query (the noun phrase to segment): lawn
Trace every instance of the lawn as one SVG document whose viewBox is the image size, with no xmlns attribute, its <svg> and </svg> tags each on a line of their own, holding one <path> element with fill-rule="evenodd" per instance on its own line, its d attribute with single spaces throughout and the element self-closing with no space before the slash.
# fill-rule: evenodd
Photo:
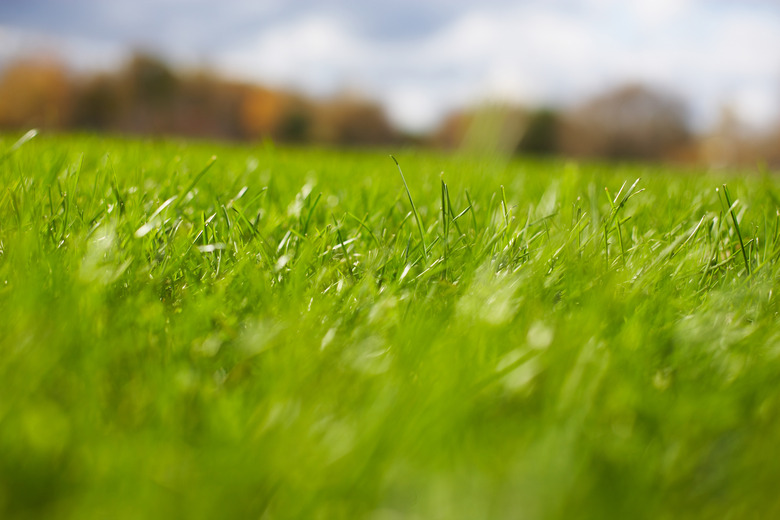
<svg viewBox="0 0 780 520">
<path fill-rule="evenodd" d="M 117 519 L 161 518 L 370 519 L 772 518 L 780 514 L 780 335 L 778 312 L 780 178 L 765 174 L 547 160 L 516 160 L 405 150 L 393 151 L 404 176 L 386 152 L 320 149 L 44 135 L 14 145 L 20 135 L 0 137 L 0 518 Z"/>
</svg>

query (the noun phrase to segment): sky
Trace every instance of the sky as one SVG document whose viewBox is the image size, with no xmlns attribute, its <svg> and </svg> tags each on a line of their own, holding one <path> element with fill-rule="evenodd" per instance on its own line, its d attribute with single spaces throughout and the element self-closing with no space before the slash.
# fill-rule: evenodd
<svg viewBox="0 0 780 520">
<path fill-rule="evenodd" d="M 357 91 L 381 103 L 394 123 L 410 131 L 430 131 L 449 111 L 491 99 L 527 104 L 570 106 L 624 83 L 642 82 L 678 95 L 689 104 L 692 123 L 701 130 L 716 123 L 723 107 L 730 107 L 745 124 L 758 130 L 780 121 L 780 0 L 381 0 L 348 1 L 343 0 L 0 0 L 0 67 L 23 56 L 52 52 L 80 71 L 117 68 L 133 49 L 153 52 L 184 67 L 207 66 L 229 77 L 299 90 L 316 97 Z"/>
</svg>

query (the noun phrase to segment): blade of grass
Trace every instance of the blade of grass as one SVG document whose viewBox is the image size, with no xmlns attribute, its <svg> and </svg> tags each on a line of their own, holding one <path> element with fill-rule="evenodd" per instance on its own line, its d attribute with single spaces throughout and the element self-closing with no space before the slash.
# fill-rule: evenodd
<svg viewBox="0 0 780 520">
<path fill-rule="evenodd" d="M 395 163 L 401 176 L 407 194 L 411 205 L 412 209 L 418 228 L 422 244 L 423 255 L 427 256 L 427 247 L 426 247 L 424 234 L 422 222 L 414 202 L 409 188 L 404 175 L 400 166 L 396 158 L 392 155 L 389 155 Z"/>
<path fill-rule="evenodd" d="M 750 265 L 738 221 L 734 211 L 734 206 L 738 201 L 735 200 L 733 204 L 732 204 L 730 195 L 726 184 L 723 184 L 722 187 L 727 206 L 733 222 L 738 238 L 746 270 L 748 276 L 751 274 Z"/>
<path fill-rule="evenodd" d="M 188 186 L 180 193 L 178 198 L 172 209 L 177 209 L 178 207 L 186 197 L 186 196 L 197 184 L 210 169 L 214 165 L 217 160 L 217 156 L 213 155 L 209 161 L 203 169 L 196 175 Z"/>
</svg>

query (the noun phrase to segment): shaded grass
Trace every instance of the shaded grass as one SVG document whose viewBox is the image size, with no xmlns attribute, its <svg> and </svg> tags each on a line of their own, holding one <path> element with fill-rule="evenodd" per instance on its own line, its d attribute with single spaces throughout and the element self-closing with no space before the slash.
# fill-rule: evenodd
<svg viewBox="0 0 780 520">
<path fill-rule="evenodd" d="M 681 174 L 656 167 L 585 165 L 562 161 L 487 163 L 471 158 L 409 152 L 396 154 L 406 174 L 401 183 L 387 154 L 103 139 L 82 137 L 37 137 L 12 150 L 13 137 L 0 142 L 0 235 L 0 505 L 3 517 L 61 517 L 474 518 L 735 517 L 769 516 L 780 508 L 775 491 L 780 467 L 772 463 L 779 438 L 780 336 L 777 331 L 778 183 L 774 178 Z"/>
</svg>

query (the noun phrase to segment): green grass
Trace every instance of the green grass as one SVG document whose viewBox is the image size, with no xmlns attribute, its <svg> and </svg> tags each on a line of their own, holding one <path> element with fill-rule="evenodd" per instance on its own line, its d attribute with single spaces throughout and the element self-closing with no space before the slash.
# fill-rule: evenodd
<svg viewBox="0 0 780 520">
<path fill-rule="evenodd" d="M 500 161 L 397 150 L 403 178 L 388 154 L 77 137 L 37 137 L 11 151 L 18 134 L 0 139 L 0 518 L 191 518 L 338 519 L 771 518 L 780 514 L 780 334 L 776 285 L 780 274 L 779 185 L 775 177 L 717 175 L 661 168 L 547 161 Z"/>
</svg>

